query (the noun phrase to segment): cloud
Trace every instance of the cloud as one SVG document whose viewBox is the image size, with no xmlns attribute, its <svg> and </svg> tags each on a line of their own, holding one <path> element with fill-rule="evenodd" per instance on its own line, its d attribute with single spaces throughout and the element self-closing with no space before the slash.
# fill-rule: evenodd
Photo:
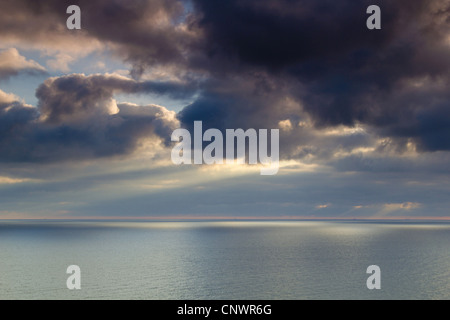
<svg viewBox="0 0 450 320">
<path fill-rule="evenodd" d="M 410 202 L 406 202 L 404 203 L 395 203 L 385 204 L 384 206 L 385 210 L 389 211 L 400 210 L 410 210 L 415 209 L 420 207 L 421 205 L 420 203 Z"/>
<path fill-rule="evenodd" d="M 116 103 L 113 98 L 114 94 L 125 93 L 144 93 L 163 94 L 171 97 L 180 98 L 184 98 L 194 94 L 196 89 L 192 84 L 184 84 L 176 82 L 166 82 L 152 81 L 140 82 L 121 76 L 113 74 L 108 74 L 104 75 L 98 74 L 87 76 L 80 74 L 69 75 L 47 79 L 37 90 L 36 95 L 39 100 L 39 108 L 45 121 L 55 123 L 63 121 L 75 121 L 81 118 L 88 118 L 93 116 L 93 114 L 107 114 L 111 115 L 118 112 Z"/>
<path fill-rule="evenodd" d="M 19 51 L 15 48 L 12 48 L 0 51 L 0 79 L 6 79 L 10 77 L 18 74 L 22 72 L 26 72 L 31 74 L 36 73 L 45 73 L 46 69 L 33 60 L 27 60 L 24 56 L 20 55 Z"/>
<path fill-rule="evenodd" d="M 197 0 L 191 2 L 151 0 L 130 3 L 123 1 L 75 1 L 82 8 L 83 26 L 79 33 L 65 29 L 67 1 L 50 0 L 44 3 L 28 0 L 19 0 L 13 4 L 6 2 L 0 4 L 0 25 L 3 39 L 46 49 L 50 59 L 46 64 L 53 69 L 68 71 L 70 63 L 79 56 L 95 50 L 107 50 L 131 65 L 130 73 L 136 80 L 148 71 L 155 74 L 145 77 L 150 79 L 162 70 L 170 70 L 171 79 L 201 82 L 201 95 L 178 116 L 185 127 L 189 127 L 194 118 L 204 121 L 205 127 L 232 128 L 243 127 L 284 128 L 285 158 L 292 158 L 308 148 L 305 130 L 297 128 L 296 123 L 304 122 L 316 130 L 331 127 L 361 125 L 369 129 L 373 138 L 390 138 L 399 153 L 406 149 L 406 144 L 413 143 L 419 153 L 449 150 L 449 87 L 450 61 L 448 0 L 416 1 L 411 5 L 409 1 L 377 1 L 382 10 L 382 30 L 370 31 L 365 27 L 367 6 L 374 3 L 367 1 L 325 1 L 251 0 L 244 3 L 234 0 L 224 2 Z M 286 126 L 290 121 L 292 128 Z"/>
<path fill-rule="evenodd" d="M 450 102 L 450 48 L 448 41 L 450 26 L 450 1 L 415 1 L 413 6 L 409 1 L 378 1 L 383 13 L 382 30 L 370 31 L 365 27 L 366 15 L 365 10 L 371 1 L 289 1 L 228 1 L 219 3 L 203 0 L 193 0 L 198 13 L 196 23 L 206 37 L 203 48 L 210 60 L 208 72 L 221 81 L 238 82 L 241 87 L 249 89 L 245 95 L 242 89 L 231 91 L 225 86 L 218 101 L 210 101 L 214 92 L 209 91 L 204 97 L 184 110 L 180 118 L 184 123 L 192 120 L 187 114 L 213 119 L 220 117 L 230 127 L 239 126 L 243 119 L 251 119 L 248 124 L 274 127 L 279 121 L 308 119 L 316 129 L 340 126 L 352 127 L 363 124 L 374 138 L 390 138 L 400 154 L 405 151 L 407 142 L 415 144 L 418 152 L 431 152 L 450 149 L 449 114 Z M 291 98 L 291 108 L 283 107 L 282 96 Z M 291 139 L 298 138 L 300 147 L 305 140 L 291 132 Z M 256 103 L 262 89 L 267 95 Z"/>
<path fill-rule="evenodd" d="M 174 112 L 157 105 L 140 106 L 127 103 L 117 103 L 113 95 L 117 93 L 149 93 L 182 96 L 192 94 L 193 91 L 179 83 L 140 82 L 116 75 L 95 75 L 89 76 L 76 74 L 67 76 L 50 78 L 39 87 L 36 94 L 39 100 L 37 108 L 25 105 L 19 101 L 11 101 L 14 97 L 10 95 L 0 94 L 0 99 L 3 95 L 6 102 L 0 105 L 0 162 L 51 162 L 69 160 L 90 159 L 130 155 L 139 147 L 142 140 L 155 139 L 169 146 L 171 133 L 179 124 Z"/>
<path fill-rule="evenodd" d="M 47 61 L 47 63 L 48 67 L 54 70 L 65 72 L 69 72 L 70 70 L 69 64 L 75 61 L 74 57 L 66 53 L 59 53 L 55 55 L 54 59 L 51 59 Z"/>
<path fill-rule="evenodd" d="M 48 63 L 51 68 L 66 71 L 69 63 L 72 59 L 85 56 L 90 53 L 107 49 L 118 57 L 131 63 L 132 67 L 131 73 L 137 78 L 141 75 L 145 68 L 158 64 L 176 64 L 185 60 L 186 46 L 197 36 L 185 26 L 184 20 L 186 14 L 183 2 L 175 0 L 141 0 L 132 2 L 101 0 L 93 2 L 86 0 L 69 1 L 63 0 L 38 1 L 30 0 L 18 0 L 13 3 L 6 1 L 0 2 L 0 28 L 2 32 L 0 38 L 5 45 L 15 46 L 42 51 L 51 58 Z M 74 31 L 66 28 L 67 6 L 77 4 L 81 8 L 82 18 L 82 29 Z"/>
<path fill-rule="evenodd" d="M 419 208 L 423 205 L 421 203 L 413 202 L 406 202 L 402 203 L 388 203 L 383 205 L 381 210 L 375 215 L 379 217 L 387 215 L 395 212 L 408 211 L 414 210 Z"/>
<path fill-rule="evenodd" d="M 28 179 L 19 179 L 15 178 L 5 177 L 0 176 L 0 185 L 5 184 L 14 184 L 21 183 L 29 181 Z"/>
<path fill-rule="evenodd" d="M 38 90 L 40 121 L 54 124 L 115 114 L 119 110 L 113 94 L 152 92 L 170 95 L 187 95 L 196 88 L 199 95 L 177 115 L 183 127 L 191 128 L 194 120 L 203 120 L 205 128 L 281 128 L 281 154 L 282 158 L 327 162 L 362 152 L 369 157 L 368 149 L 388 154 L 393 150 L 402 155 L 413 149 L 417 152 L 432 152 L 450 149 L 449 123 L 450 47 L 448 43 L 449 1 L 419 0 L 412 5 L 404 0 L 394 2 L 380 0 L 378 4 L 382 9 L 382 30 L 369 31 L 365 26 L 369 1 L 325 1 L 251 0 L 244 3 L 233 0 L 222 2 L 195 0 L 191 2 L 151 0 L 130 3 L 123 1 L 76 1 L 82 10 L 82 30 L 76 33 L 65 28 L 67 1 L 45 1 L 19 0 L 15 4 L 1 3 L 0 26 L 6 31 L 0 36 L 9 41 L 48 48 L 50 59 L 47 64 L 50 68 L 66 71 L 77 56 L 96 50 L 107 50 L 131 65 L 131 74 L 137 79 L 144 75 L 144 79 L 170 79 L 174 81 L 141 81 L 111 77 L 104 78 L 71 76 L 48 80 Z M 326 133 L 343 127 L 348 128 L 362 127 L 365 131 L 344 135 Z M 381 140 L 390 142 L 382 145 Z"/>
<path fill-rule="evenodd" d="M 29 210 L 38 200 L 37 188 L 47 191 L 49 201 L 57 193 L 63 198 L 79 197 L 78 204 L 95 191 L 96 203 L 74 206 L 76 210 L 96 214 L 106 208 L 119 216 L 130 206 L 141 215 L 148 215 L 150 206 L 155 213 L 171 214 L 185 210 L 190 214 L 242 214 L 242 210 L 254 214 L 346 215 L 352 209 L 362 216 L 371 216 L 378 212 L 447 215 L 450 136 L 450 46 L 449 42 L 450 0 L 386 1 L 274 0 L 222 1 L 200 0 L 185 1 L 169 0 L 109 1 L 17 0 L 0 2 L 0 39 L 3 47 L 39 50 L 49 69 L 66 72 L 82 57 L 94 52 L 96 57 L 107 57 L 103 70 L 128 69 L 131 78 L 114 74 L 74 74 L 49 78 L 37 88 L 37 107 L 28 106 L 17 96 L 0 90 L 0 176 L 19 178 L 36 175 L 45 180 L 72 170 L 73 177 L 67 181 L 39 185 L 13 184 L 0 195 L 3 205 L 8 201 L 11 211 L 20 209 L 14 199 L 23 191 L 28 192 Z M 143 174 L 125 174 L 116 180 L 109 180 L 115 173 L 111 163 L 119 158 L 128 160 L 145 146 L 153 152 L 166 152 L 172 130 L 180 126 L 191 129 L 195 120 L 203 120 L 203 128 L 280 129 L 280 155 L 289 165 L 269 181 L 257 175 L 231 177 L 220 168 L 202 167 L 201 175 L 195 167 L 166 168 L 164 173 L 148 173 L 148 180 L 125 195 L 123 185 L 130 186 Z M 177 114 L 155 104 L 139 105 L 117 101 L 118 96 L 131 95 L 161 95 L 191 101 Z M 171 176 L 195 186 L 165 193 L 152 186 L 168 186 L 153 180 L 154 175 Z M 366 7 L 377 3 L 382 9 L 382 30 L 370 31 L 366 28 Z M 78 4 L 82 11 L 82 30 L 68 31 L 65 25 L 68 4 Z M 98 159 L 94 172 L 102 166 L 109 166 L 105 175 L 76 178 L 85 169 L 73 170 L 74 163 Z M 37 72 L 38 67 L 18 54 L 21 67 L 5 72 L 3 78 L 22 72 Z M 208 180 L 214 170 L 221 173 L 219 181 L 195 183 L 197 177 Z M 125 65 L 109 65 L 113 57 L 120 59 Z M 20 166 L 25 162 L 33 162 L 33 168 Z M 190 172 L 182 178 L 177 177 L 185 170 Z M 76 196 L 70 195 L 74 189 L 81 192 Z M 98 61 L 86 61 L 92 66 Z"/>
<path fill-rule="evenodd" d="M 0 104 L 7 105 L 8 105 L 16 101 L 20 100 L 20 98 L 13 94 L 4 92 L 5 91 L 0 90 Z"/>
<path fill-rule="evenodd" d="M 54 59 L 61 60 L 60 54 L 65 54 L 79 58 L 97 50 L 101 50 L 105 47 L 101 42 L 94 38 L 87 35 L 85 31 L 75 32 L 70 32 L 66 26 L 66 20 L 68 16 L 66 12 L 67 7 L 73 3 L 69 1 L 35 1 L 19 0 L 14 2 L 4 1 L 0 2 L 0 28 L 2 31 L 0 38 L 3 47 L 15 47 L 21 49 L 38 51 L 44 56 L 52 56 L 52 64 L 56 62 Z"/>
</svg>

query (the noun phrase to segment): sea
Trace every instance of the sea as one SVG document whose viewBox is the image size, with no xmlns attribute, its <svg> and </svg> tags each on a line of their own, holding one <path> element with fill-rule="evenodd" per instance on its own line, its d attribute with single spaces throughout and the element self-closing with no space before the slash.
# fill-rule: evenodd
<svg viewBox="0 0 450 320">
<path fill-rule="evenodd" d="M 0 221 L 0 299 L 52 299 L 199 300 L 320 300 L 324 299 L 345 300 L 450 299 L 450 222 L 400 221 L 157 221 L 34 221 Z M 79 266 L 81 290 L 69 290 L 67 286 L 68 266 Z M 379 289 L 369 289 L 366 282 L 371 275 L 367 269 L 374 265 L 379 266 Z"/>
</svg>

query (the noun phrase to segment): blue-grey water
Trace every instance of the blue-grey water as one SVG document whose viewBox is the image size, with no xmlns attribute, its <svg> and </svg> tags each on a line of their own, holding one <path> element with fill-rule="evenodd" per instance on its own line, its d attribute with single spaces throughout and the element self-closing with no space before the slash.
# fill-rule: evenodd
<svg viewBox="0 0 450 320">
<path fill-rule="evenodd" d="M 450 223 L 338 222 L 325 221 L 285 222 L 82 222 L 4 221 L 0 224 L 0 299 L 245 299 L 450 299 Z M 66 286 L 68 265 L 78 265 L 81 269 L 81 290 L 68 290 Z M 369 290 L 366 285 L 368 265 L 378 265 L 381 269 L 381 290 Z"/>
</svg>

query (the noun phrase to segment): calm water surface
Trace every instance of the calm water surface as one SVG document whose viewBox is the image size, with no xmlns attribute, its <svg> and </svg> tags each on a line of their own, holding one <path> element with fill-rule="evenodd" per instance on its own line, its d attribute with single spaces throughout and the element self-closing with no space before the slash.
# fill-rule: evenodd
<svg viewBox="0 0 450 320">
<path fill-rule="evenodd" d="M 440 223 L 348 222 L 111 222 L 90 222 L 0 221 L 0 299 L 450 299 L 450 224 Z M 82 290 L 70 292 L 66 287 L 67 267 L 74 264 L 81 267 Z M 381 290 L 368 290 L 366 268 L 374 264 L 381 267 Z"/>
</svg>

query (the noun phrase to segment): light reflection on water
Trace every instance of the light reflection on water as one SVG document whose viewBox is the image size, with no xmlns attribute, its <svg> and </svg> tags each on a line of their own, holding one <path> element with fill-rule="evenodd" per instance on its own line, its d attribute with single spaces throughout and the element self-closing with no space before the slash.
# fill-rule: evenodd
<svg viewBox="0 0 450 320">
<path fill-rule="evenodd" d="M 0 221 L 0 299 L 450 299 L 450 293 L 450 223 L 358 222 L 306 221 L 244 222 L 240 221 L 184 222 L 124 222 L 102 221 L 24 222 Z M 66 267 L 72 264 L 80 265 L 82 272 L 82 291 L 70 291 L 66 289 Z M 373 264 L 379 265 L 382 272 L 382 290 L 373 291 L 366 289 L 366 268 Z"/>
</svg>

